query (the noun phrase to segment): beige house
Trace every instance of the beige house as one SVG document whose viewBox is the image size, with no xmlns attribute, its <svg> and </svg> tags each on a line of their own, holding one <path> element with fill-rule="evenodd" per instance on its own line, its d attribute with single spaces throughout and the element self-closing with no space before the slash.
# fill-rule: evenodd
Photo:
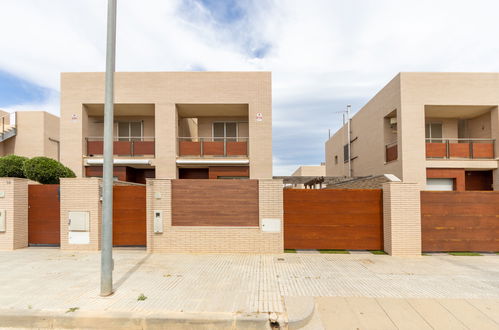
<svg viewBox="0 0 499 330">
<path fill-rule="evenodd" d="M 399 73 L 360 110 L 351 118 L 350 141 L 350 161 L 348 157 L 348 145 L 346 125 L 339 129 L 325 144 L 327 176 L 360 176 L 390 173 L 395 175 L 404 181 L 418 183 L 423 190 L 499 190 L 498 154 L 499 116 L 498 112 L 499 98 L 499 73 Z"/>
<path fill-rule="evenodd" d="M 120 72 L 115 74 L 115 126 L 114 135 L 115 175 L 119 180 L 144 183 L 146 178 L 174 179 L 235 178 L 272 179 L 271 76 L 270 72 Z M 104 87 L 104 73 L 61 73 L 61 161 L 75 172 L 78 177 L 98 177 L 102 175 Z"/>
<path fill-rule="evenodd" d="M 0 110 L 0 156 L 13 154 L 28 157 L 44 156 L 58 160 L 59 158 L 59 117 L 43 111 L 28 111 L 8 112 Z"/>
<path fill-rule="evenodd" d="M 326 175 L 325 172 L 325 164 L 323 163 L 320 165 L 304 165 L 300 166 L 293 172 L 291 176 L 306 177 L 322 177 Z M 292 187 L 295 188 L 301 189 L 305 188 L 304 184 L 293 184 Z"/>
</svg>

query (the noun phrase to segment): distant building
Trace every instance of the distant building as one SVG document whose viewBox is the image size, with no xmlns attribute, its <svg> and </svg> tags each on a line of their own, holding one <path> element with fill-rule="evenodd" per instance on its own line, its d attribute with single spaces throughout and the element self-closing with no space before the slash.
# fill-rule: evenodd
<svg viewBox="0 0 499 330">
<path fill-rule="evenodd" d="M 59 161 L 59 117 L 43 111 L 25 111 L 9 112 L 0 110 L 0 156 L 4 156 L 12 154 L 27 157 L 45 156 Z"/>
<path fill-rule="evenodd" d="M 499 73 L 404 73 L 397 75 L 360 110 L 351 119 L 350 159 L 348 159 L 348 146 L 346 125 L 339 129 L 325 144 L 327 176 L 366 176 L 370 175 L 393 174 L 405 182 L 419 183 L 422 190 L 499 190 L 499 180 L 498 163 L 499 146 L 497 142 L 499 135 Z M 347 171 L 351 162 L 351 174 Z"/>
</svg>

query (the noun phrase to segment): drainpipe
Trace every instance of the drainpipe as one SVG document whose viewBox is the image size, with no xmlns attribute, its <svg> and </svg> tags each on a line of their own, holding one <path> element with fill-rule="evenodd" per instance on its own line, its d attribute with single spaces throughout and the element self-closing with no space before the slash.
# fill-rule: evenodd
<svg viewBox="0 0 499 330">
<path fill-rule="evenodd" d="M 348 176 L 351 177 L 352 177 L 351 155 L 351 122 L 350 115 L 351 105 L 347 105 L 346 113 L 347 121 L 347 134 L 348 154 Z"/>
</svg>

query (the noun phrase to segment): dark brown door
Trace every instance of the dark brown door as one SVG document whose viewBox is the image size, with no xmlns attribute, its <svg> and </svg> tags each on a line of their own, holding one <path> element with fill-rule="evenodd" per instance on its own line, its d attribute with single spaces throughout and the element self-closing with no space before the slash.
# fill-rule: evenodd
<svg viewBox="0 0 499 330">
<path fill-rule="evenodd" d="M 114 186 L 113 191 L 113 246 L 146 246 L 146 190 L 145 186 Z"/>
<path fill-rule="evenodd" d="M 209 179 L 209 169 L 207 168 L 180 168 L 179 171 L 179 179 Z"/>
<path fill-rule="evenodd" d="M 493 179 L 492 175 L 492 171 L 465 171 L 465 191 L 489 191 L 493 190 L 492 187 Z"/>
<path fill-rule="evenodd" d="M 55 184 L 46 184 L 42 185 L 28 185 L 28 241 L 29 245 L 51 245 L 56 246 L 60 245 L 60 210 L 59 185 Z"/>
</svg>

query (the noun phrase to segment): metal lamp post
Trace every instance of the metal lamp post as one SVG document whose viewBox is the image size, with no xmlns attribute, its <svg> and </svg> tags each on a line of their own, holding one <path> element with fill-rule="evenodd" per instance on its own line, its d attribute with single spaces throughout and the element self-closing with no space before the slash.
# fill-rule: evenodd
<svg viewBox="0 0 499 330">
<path fill-rule="evenodd" d="M 116 12 L 117 0 L 108 0 L 107 36 L 106 59 L 105 90 L 104 125 L 104 150 L 103 173 L 102 229 L 101 256 L 101 287 L 100 296 L 107 296 L 113 294 L 112 273 L 114 266 L 112 255 L 112 231 L 113 221 L 112 217 L 113 203 L 113 133 L 114 111 L 114 82 L 115 60 L 116 26 Z"/>
</svg>

